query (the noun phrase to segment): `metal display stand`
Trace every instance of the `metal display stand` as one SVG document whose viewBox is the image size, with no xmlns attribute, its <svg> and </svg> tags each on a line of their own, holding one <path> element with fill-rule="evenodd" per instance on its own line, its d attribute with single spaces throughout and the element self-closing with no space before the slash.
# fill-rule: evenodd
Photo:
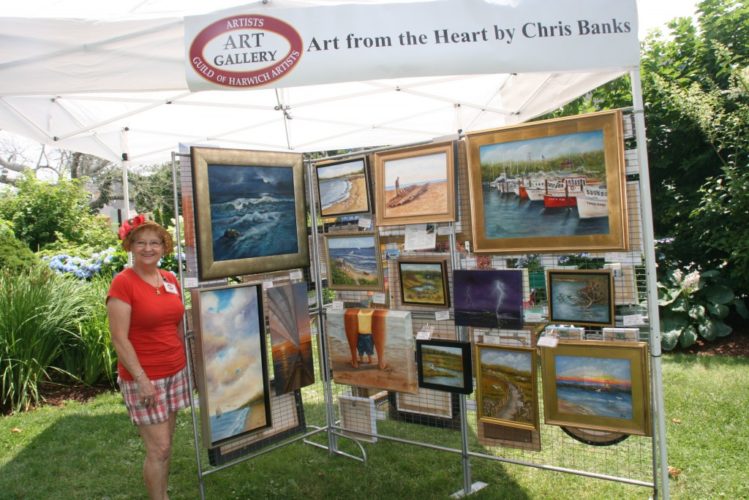
<svg viewBox="0 0 749 500">
<path fill-rule="evenodd" d="M 442 393 L 424 393 L 401 408 L 399 395 L 385 395 L 337 384 L 332 381 L 326 339 L 323 300 L 324 259 L 318 226 L 315 172 L 312 160 L 305 160 L 307 196 L 312 231 L 309 235 L 311 267 L 307 270 L 309 286 L 314 289 L 314 303 L 309 310 L 315 318 L 318 362 L 315 385 L 302 391 L 303 402 L 324 403 L 324 414 L 308 416 L 307 430 L 281 442 L 273 444 L 218 467 L 206 468 L 200 446 L 197 404 L 192 398 L 191 404 L 200 496 L 205 499 L 205 477 L 233 465 L 299 441 L 326 450 L 331 454 L 366 462 L 368 453 L 376 453 L 376 445 L 366 448 L 361 442 L 384 440 L 456 454 L 461 457 L 463 476 L 462 488 L 452 495 L 457 498 L 470 495 L 487 485 L 472 479 L 471 461 L 477 459 L 513 464 L 650 488 L 654 497 L 669 498 L 666 453 L 663 392 L 661 373 L 653 230 L 642 99 L 638 72 L 631 73 L 635 109 L 625 116 L 625 135 L 635 140 L 639 149 L 625 151 L 631 249 L 611 255 L 603 252 L 590 255 L 627 267 L 629 283 L 617 283 L 617 296 L 635 295 L 628 303 L 646 321 L 639 325 L 642 340 L 648 340 L 650 353 L 652 437 L 633 436 L 613 446 L 588 446 L 574 441 L 558 427 L 542 424 L 539 433 L 512 445 L 513 436 L 484 436 L 483 445 L 471 435 L 477 422 L 474 396 L 452 395 L 445 400 Z M 469 214 L 465 149 L 461 149 L 455 141 L 455 165 L 457 222 L 437 224 L 440 234 L 447 237 L 446 255 L 452 270 L 477 268 L 477 256 L 461 250 L 457 237 L 466 226 Z M 414 332 L 428 323 L 434 327 L 434 338 L 449 338 L 466 341 L 475 340 L 481 334 L 464 327 L 456 327 L 452 319 L 435 321 L 434 311 L 412 309 Z M 343 426 L 340 402 L 351 397 L 373 402 L 361 412 L 361 424 L 352 435 L 351 426 Z M 191 193 L 189 182 L 189 155 L 182 153 L 173 155 L 175 211 L 178 215 L 177 178 L 182 178 L 182 193 Z M 409 427 L 420 423 L 447 430 L 435 433 L 435 442 L 416 441 L 409 436 Z M 380 307 L 367 292 L 337 292 L 337 299 L 345 302 Z M 388 300 L 390 309 L 399 309 L 398 283 L 393 266 L 387 266 L 390 286 Z M 409 417 L 385 432 L 365 427 L 377 419 L 388 419 L 388 411 L 391 417 Z M 403 225 L 377 229 L 386 246 L 402 238 Z M 193 376 L 192 345 L 195 340 L 186 317 L 185 332 L 192 395 Z M 481 256 L 484 266 L 488 257 L 491 268 L 506 268 L 508 258 L 521 256 Z M 341 437 L 354 441 L 361 456 L 356 456 L 338 449 Z M 251 277 L 253 281 L 273 280 L 294 281 L 288 272 Z M 450 436 L 447 429 L 458 429 L 460 436 L 460 447 L 444 443 L 441 436 Z M 553 267 L 560 254 L 542 254 L 544 267 Z M 191 282 L 179 272 L 184 289 L 197 285 L 197 279 Z M 318 435 L 326 437 L 323 443 L 311 438 Z M 430 255 L 434 253 L 413 252 L 408 255 Z M 187 254 L 188 266 L 193 255 Z M 585 332 L 594 337 L 595 331 Z"/>
</svg>

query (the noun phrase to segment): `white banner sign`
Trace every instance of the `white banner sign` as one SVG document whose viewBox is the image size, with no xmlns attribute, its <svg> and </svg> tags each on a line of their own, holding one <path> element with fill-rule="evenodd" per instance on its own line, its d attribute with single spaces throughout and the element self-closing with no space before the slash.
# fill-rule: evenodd
<svg viewBox="0 0 749 500">
<path fill-rule="evenodd" d="M 635 66 L 640 62 L 635 0 L 518 0 L 512 3 L 489 0 L 434 0 L 415 3 L 346 4 L 277 9 L 272 3 L 185 18 L 186 76 L 190 90 L 269 88 L 404 77 L 546 71 L 610 69 Z"/>
</svg>

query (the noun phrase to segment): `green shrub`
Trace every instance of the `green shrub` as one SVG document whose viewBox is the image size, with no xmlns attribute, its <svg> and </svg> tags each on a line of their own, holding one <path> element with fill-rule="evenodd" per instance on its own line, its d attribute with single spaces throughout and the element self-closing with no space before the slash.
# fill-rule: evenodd
<svg viewBox="0 0 749 500">
<path fill-rule="evenodd" d="M 32 251 L 22 242 L 15 237 L 12 226 L 8 221 L 0 220 L 0 269 L 7 269 L 13 271 L 18 271 L 32 266 L 38 263 L 38 259 Z"/>
<path fill-rule="evenodd" d="M 49 379 L 53 371 L 64 372 L 61 368 L 55 366 L 54 362 L 59 359 L 69 338 L 76 335 L 80 323 L 88 314 L 90 309 L 81 291 L 82 282 L 70 277 L 56 274 L 41 264 L 19 273 L 13 273 L 6 270 L 0 273 L 0 407 L 17 411 L 24 410 L 37 403 L 40 398 L 38 387 L 39 383 Z"/>
</svg>

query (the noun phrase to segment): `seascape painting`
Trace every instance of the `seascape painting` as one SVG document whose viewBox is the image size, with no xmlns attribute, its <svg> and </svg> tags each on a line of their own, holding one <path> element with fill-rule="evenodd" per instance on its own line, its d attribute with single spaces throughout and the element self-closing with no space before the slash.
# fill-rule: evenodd
<svg viewBox="0 0 749 500">
<path fill-rule="evenodd" d="M 477 377 L 478 391 L 477 409 L 480 420 L 506 425 L 512 427 L 534 430 L 538 429 L 538 408 L 536 380 L 535 348 L 504 347 L 485 345 L 477 345 L 479 372 Z"/>
<path fill-rule="evenodd" d="M 533 249 L 561 250 L 566 249 L 624 249 L 627 237 L 624 186 L 624 170 L 621 114 L 616 111 L 580 117 L 551 120 L 469 135 L 469 167 L 474 234 L 476 251 L 512 252 Z"/>
<path fill-rule="evenodd" d="M 380 266 L 379 245 L 378 239 L 374 233 L 352 233 L 350 234 L 328 234 L 325 238 L 328 260 L 328 288 L 335 290 L 380 290 L 382 286 L 382 275 Z"/>
<path fill-rule="evenodd" d="M 417 340 L 417 360 L 419 372 L 419 386 L 443 391 L 468 394 L 473 391 L 471 366 L 470 343 L 442 340 Z"/>
<path fill-rule="evenodd" d="M 447 285 L 446 264 L 444 260 L 436 261 L 415 261 L 399 260 L 398 265 L 400 279 L 402 302 L 408 304 L 431 306 L 449 306 L 449 294 Z"/>
<path fill-rule="evenodd" d="M 414 357 L 414 338 L 411 313 L 407 311 L 350 308 L 337 310 L 329 309 L 326 313 L 326 335 L 330 364 L 334 381 L 339 384 L 384 389 L 401 392 L 415 393 L 418 389 L 417 369 Z"/>
<path fill-rule="evenodd" d="M 255 430 L 270 426 L 270 409 L 265 352 L 264 320 L 262 310 L 262 299 L 259 285 L 244 285 L 224 288 L 193 290 L 193 305 L 199 317 L 195 319 L 199 325 L 200 373 L 202 377 L 199 384 L 201 416 L 204 420 L 204 437 L 208 448 Z"/>
<path fill-rule="evenodd" d="M 296 253 L 300 247 L 297 239 L 293 174 L 292 169 L 277 167 L 254 167 L 208 164 L 208 178 L 210 201 L 213 254 L 214 261 L 222 261 Z"/>
<path fill-rule="evenodd" d="M 606 326 L 613 325 L 615 321 L 613 297 L 613 283 L 612 272 L 608 270 L 595 271 L 585 270 L 576 271 L 548 270 L 549 320 L 555 322 L 570 323 L 597 326 Z"/>
<path fill-rule="evenodd" d="M 365 158 L 350 160 L 328 164 L 320 164 L 316 165 L 321 215 L 325 217 L 359 213 L 365 213 L 370 211 L 367 175 Z"/>
<path fill-rule="evenodd" d="M 307 295 L 307 283 L 302 282 L 293 284 L 274 287 L 267 289 L 269 326 L 271 341 L 275 392 L 280 395 L 291 392 L 314 383 L 314 370 L 312 348 L 312 342 Z"/>
<path fill-rule="evenodd" d="M 630 359 L 616 359 L 580 356 L 555 355 L 557 410 L 562 414 L 607 417 L 628 420 L 633 419 L 632 390 L 632 368 Z"/>
<path fill-rule="evenodd" d="M 455 270 L 453 274 L 455 324 L 461 326 L 469 326 L 506 329 L 521 329 L 523 325 L 523 301 L 522 270 Z"/>
</svg>

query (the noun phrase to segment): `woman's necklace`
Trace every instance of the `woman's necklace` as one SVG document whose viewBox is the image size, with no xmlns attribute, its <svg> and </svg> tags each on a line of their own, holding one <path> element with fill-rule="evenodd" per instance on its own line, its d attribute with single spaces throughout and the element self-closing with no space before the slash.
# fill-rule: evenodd
<svg viewBox="0 0 749 500">
<path fill-rule="evenodd" d="M 145 276 L 142 276 L 142 280 L 155 289 L 156 295 L 161 295 L 161 288 L 163 284 L 163 279 L 160 273 L 157 270 L 156 281 L 156 285 L 153 285 L 150 281 L 150 280 L 145 278 Z"/>
</svg>

